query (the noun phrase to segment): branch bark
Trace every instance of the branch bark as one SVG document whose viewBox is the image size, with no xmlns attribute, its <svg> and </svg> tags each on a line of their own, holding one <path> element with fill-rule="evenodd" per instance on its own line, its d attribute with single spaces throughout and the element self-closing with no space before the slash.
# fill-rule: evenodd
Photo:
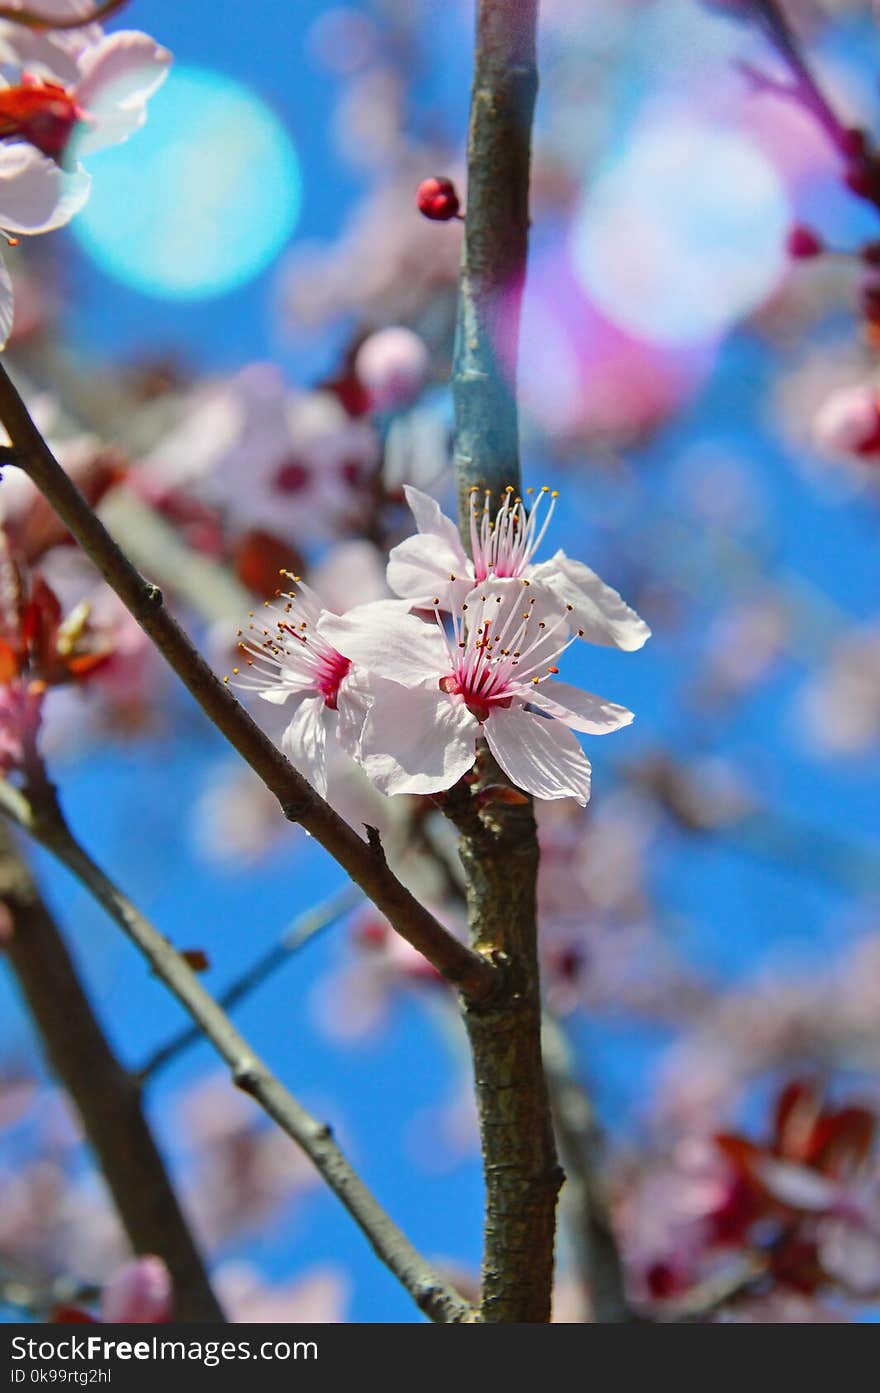
<svg viewBox="0 0 880 1393">
<path fill-rule="evenodd" d="M 13 443 L 13 462 L 28 475 L 211 720 L 277 798 L 287 819 L 300 824 L 330 853 L 405 939 L 470 1000 L 486 999 L 492 992 L 497 975 L 489 962 L 460 942 L 398 881 L 381 854 L 360 837 L 309 785 L 212 671 L 164 605 L 161 591 L 143 578 L 120 549 L 55 458 L 39 432 L 4 367 L 0 363 L 0 417 Z"/>
<path fill-rule="evenodd" d="M 444 808 L 460 828 L 460 854 L 465 870 L 472 947 L 503 969 L 502 984 L 489 1004 L 466 1003 L 465 1016 L 474 1062 L 486 1195 L 481 1319 L 488 1322 L 544 1322 L 550 1319 L 556 1202 L 562 1174 L 557 1162 L 541 1050 L 536 895 L 539 848 L 531 800 L 517 806 L 489 802 L 479 812 L 468 787 L 460 785 L 447 796 Z M 475 487 L 500 499 L 507 485 L 520 489 L 516 361 L 528 246 L 530 135 L 537 88 L 536 44 L 537 0 L 478 0 L 474 76 L 468 142 L 468 191 L 452 386 L 456 417 L 455 451 L 461 536 L 468 547 L 471 491 Z M 484 748 L 479 756 L 477 790 L 505 780 Z"/>
<path fill-rule="evenodd" d="M 626 1297 L 621 1260 L 602 1177 L 602 1137 L 589 1096 L 574 1075 L 570 1050 L 559 1023 L 550 1014 L 544 1014 L 543 1043 L 556 1134 L 567 1177 L 562 1194 L 562 1209 L 568 1220 L 567 1230 L 573 1242 L 575 1259 L 590 1297 L 593 1319 L 597 1323 L 629 1323 L 640 1319 Z"/>
<path fill-rule="evenodd" d="M 38 10 L 0 5 L 0 20 L 15 23 L 34 31 L 67 30 L 77 29 L 108 18 L 123 8 L 129 0 L 103 0 L 85 14 L 64 17 L 48 15 Z"/>
<path fill-rule="evenodd" d="M 87 1136 L 135 1253 L 158 1255 L 166 1262 L 174 1282 L 175 1318 L 187 1322 L 222 1322 L 224 1318 L 141 1106 L 140 1088 L 115 1056 L 103 1034 L 63 938 L 7 828 L 0 825 L 0 899 L 11 915 L 11 934 L 4 944 L 5 954 L 43 1042 L 50 1066 L 78 1110 Z"/>
<path fill-rule="evenodd" d="M 66 822 L 51 784 L 45 782 L 35 790 L 34 802 L 8 782 L 0 781 L 0 811 L 43 845 L 81 881 L 142 954 L 159 980 L 171 991 L 229 1067 L 234 1084 L 249 1095 L 303 1151 L 358 1224 L 378 1256 L 431 1319 L 440 1323 L 468 1322 L 475 1317 L 474 1309 L 433 1270 L 387 1215 L 334 1141 L 330 1127 L 311 1116 L 265 1065 L 206 990 L 184 958 L 117 887 L 77 841 Z"/>
</svg>

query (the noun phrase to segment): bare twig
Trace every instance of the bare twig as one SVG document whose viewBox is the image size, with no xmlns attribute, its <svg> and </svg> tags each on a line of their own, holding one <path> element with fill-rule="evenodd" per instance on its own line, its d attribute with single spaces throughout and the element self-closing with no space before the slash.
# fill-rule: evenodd
<svg viewBox="0 0 880 1393">
<path fill-rule="evenodd" d="M 0 5 L 0 20 L 12 22 L 36 31 L 71 30 L 84 27 L 90 24 L 103 21 L 122 9 L 129 0 L 103 0 L 103 3 L 98 3 L 88 12 L 82 15 L 59 17 L 48 16 L 38 10 Z"/>
<path fill-rule="evenodd" d="M 299 916 L 277 942 L 231 983 L 217 998 L 217 1004 L 226 1011 L 230 1010 L 266 980 L 301 948 L 351 910 L 361 899 L 360 893 L 348 886 L 327 902 Z M 141 1083 L 151 1082 L 159 1072 L 182 1053 L 203 1039 L 202 1031 L 195 1025 L 182 1031 L 152 1053 L 135 1075 Z"/>
<path fill-rule="evenodd" d="M 750 70 L 749 78 L 777 94 L 794 98 L 813 115 L 841 156 L 849 163 L 854 156 L 852 133 L 842 121 L 825 95 L 804 57 L 798 40 L 778 0 L 754 0 L 751 9 L 755 20 L 786 66 L 791 76 L 791 87 L 785 87 Z"/>
<path fill-rule="evenodd" d="M 381 1260 L 431 1319 L 441 1323 L 467 1322 L 476 1316 L 470 1305 L 430 1267 L 378 1203 L 335 1142 L 330 1127 L 311 1116 L 260 1059 L 205 988 L 180 952 L 152 925 L 79 844 L 67 824 L 51 784 L 45 781 L 33 790 L 33 800 L 5 780 L 0 780 L 0 812 L 40 842 L 80 880 L 146 959 L 155 975 L 174 995 L 229 1067 L 234 1084 L 251 1097 L 303 1151 L 354 1219 Z"/>
<path fill-rule="evenodd" d="M 176 1317 L 182 1321 L 221 1322 L 224 1316 L 210 1286 L 205 1269 L 142 1109 L 138 1084 L 116 1059 L 99 1025 L 62 936 L 14 842 L 10 829 L 0 825 L 0 898 L 11 914 L 12 930 L 3 948 L 45 1047 L 51 1067 L 79 1112 L 86 1134 L 135 1253 L 154 1253 L 164 1259 L 173 1279 Z"/>
<path fill-rule="evenodd" d="M 138 573 L 55 459 L 35 425 L 4 367 L 0 364 L 0 417 L 19 456 L 19 463 L 209 717 L 279 801 L 286 818 L 302 825 L 339 863 L 400 933 L 470 1000 L 487 999 L 499 977 L 488 960 L 458 941 L 397 879 L 387 864 L 310 786 L 216 676 L 165 607 L 161 591 Z"/>
<path fill-rule="evenodd" d="M 558 1021 L 545 1011 L 543 1026 L 543 1049 L 557 1138 L 566 1174 L 561 1200 L 578 1267 L 590 1296 L 593 1319 L 598 1323 L 628 1323 L 638 1319 L 626 1296 L 621 1259 L 612 1222 L 603 1179 L 603 1139 L 587 1092 L 575 1076 L 569 1047 Z"/>
<path fill-rule="evenodd" d="M 481 1316 L 488 1322 L 545 1322 L 550 1316 L 556 1201 L 562 1175 L 557 1162 L 541 1050 L 535 890 L 539 851 L 531 799 L 518 806 L 479 802 L 462 783 L 441 804 L 459 828 L 473 947 L 506 969 L 503 984 L 488 1007 L 466 1008 L 465 1019 L 473 1055 L 486 1193 Z M 478 0 L 474 75 L 468 141 L 467 209 L 452 384 L 456 418 L 455 451 L 461 536 L 469 546 L 470 490 L 475 487 L 500 496 L 508 484 L 518 489 L 520 477 L 515 377 L 522 290 L 526 273 L 531 125 L 537 87 L 536 46 L 537 0 Z M 476 790 L 505 780 L 483 750 Z"/>
</svg>

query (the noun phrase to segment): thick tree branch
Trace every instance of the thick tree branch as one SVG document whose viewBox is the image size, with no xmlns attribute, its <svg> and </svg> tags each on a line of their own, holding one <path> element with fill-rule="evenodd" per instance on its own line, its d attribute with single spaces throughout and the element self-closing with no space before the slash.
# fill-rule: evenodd
<svg viewBox="0 0 880 1393">
<path fill-rule="evenodd" d="M 68 828 L 51 784 L 45 782 L 34 790 L 34 802 L 8 782 L 0 780 L 0 812 L 23 828 L 64 864 L 86 887 L 146 959 L 155 975 L 174 995 L 229 1067 L 235 1085 L 248 1094 L 305 1153 L 354 1219 L 382 1261 L 432 1320 L 442 1323 L 466 1322 L 476 1316 L 469 1304 L 430 1267 L 377 1202 L 334 1141 L 331 1129 L 311 1116 L 265 1065 L 203 986 L 183 956 L 154 927 L 90 857 Z"/>
<path fill-rule="evenodd" d="M 491 995 L 497 975 L 489 962 L 458 941 L 397 879 L 384 860 L 310 786 L 216 676 L 164 605 L 161 590 L 145 581 L 117 545 L 52 454 L 35 425 L 4 367 L 0 364 L 0 417 L 17 453 L 17 462 L 42 492 L 66 526 L 216 726 L 278 799 L 287 819 L 300 823 L 339 863 L 399 932 L 469 999 L 480 1000 Z"/>
<path fill-rule="evenodd" d="M 6 826 L 0 824 L 0 899 L 11 915 L 11 932 L 4 944 L 5 954 L 44 1044 L 49 1063 L 75 1105 L 132 1247 L 137 1254 L 156 1254 L 165 1261 L 173 1278 L 176 1319 L 189 1322 L 221 1322 L 224 1318 L 141 1107 L 140 1090 L 134 1078 L 119 1064 L 102 1032 L 62 936 Z"/>
<path fill-rule="evenodd" d="M 531 801 L 516 807 L 488 801 L 480 809 L 463 783 L 448 795 L 444 807 L 459 827 L 473 947 L 505 968 L 503 986 L 488 1006 L 472 1005 L 464 1013 L 473 1055 L 482 1144 L 486 1199 L 481 1317 L 491 1322 L 549 1321 L 557 1195 L 562 1176 L 557 1162 L 541 1050 L 535 890 L 539 853 Z M 508 484 L 519 490 L 520 474 L 515 379 L 522 291 L 526 272 L 531 124 L 537 87 L 536 49 L 537 0 L 478 0 L 474 77 L 468 143 L 467 208 L 452 386 L 456 417 L 456 458 L 460 531 L 467 547 L 471 488 L 490 491 L 498 500 Z M 476 791 L 505 780 L 483 750 Z"/>
</svg>

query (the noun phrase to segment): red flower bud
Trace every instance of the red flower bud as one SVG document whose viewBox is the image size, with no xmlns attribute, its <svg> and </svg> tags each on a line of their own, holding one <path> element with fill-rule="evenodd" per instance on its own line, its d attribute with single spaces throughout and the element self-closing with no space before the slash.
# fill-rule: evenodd
<svg viewBox="0 0 880 1393">
<path fill-rule="evenodd" d="M 864 130 L 856 127 L 846 129 L 841 142 L 845 154 L 854 160 L 862 159 L 866 156 L 868 148 L 867 136 Z"/>
<path fill-rule="evenodd" d="M 825 249 L 825 245 L 821 238 L 810 228 L 802 225 L 795 225 L 789 231 L 786 243 L 788 254 L 794 259 L 808 259 L 821 255 Z"/>
<path fill-rule="evenodd" d="M 880 199 L 880 173 L 875 162 L 866 160 L 858 160 L 848 167 L 844 175 L 844 182 L 851 192 L 860 197 L 873 201 Z"/>
<path fill-rule="evenodd" d="M 416 196 L 417 205 L 422 214 L 429 219 L 443 221 L 455 218 L 459 215 L 460 203 L 454 184 L 447 177 L 431 177 L 422 181 L 418 188 Z"/>
</svg>

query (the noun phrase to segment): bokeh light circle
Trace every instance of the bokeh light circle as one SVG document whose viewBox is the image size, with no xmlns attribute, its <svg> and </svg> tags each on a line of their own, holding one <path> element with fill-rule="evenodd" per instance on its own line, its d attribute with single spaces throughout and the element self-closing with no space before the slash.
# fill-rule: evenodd
<svg viewBox="0 0 880 1393">
<path fill-rule="evenodd" d="M 778 283 L 786 265 L 784 243 L 791 216 L 786 189 L 773 165 L 746 135 L 671 118 L 644 124 L 601 175 L 587 186 L 572 232 L 572 258 L 578 277 L 593 303 L 622 329 L 654 342 L 674 344 L 698 343 L 717 336 L 762 302 Z"/>
<path fill-rule="evenodd" d="M 71 226 L 82 248 L 107 272 L 138 291 L 157 298 L 192 300 L 213 297 L 243 285 L 268 265 L 287 243 L 298 221 L 301 202 L 300 165 L 291 140 L 277 117 L 256 94 L 224 74 L 195 67 L 176 67 L 150 103 L 147 122 L 127 143 L 87 157 L 93 183 L 89 201 Z"/>
</svg>

